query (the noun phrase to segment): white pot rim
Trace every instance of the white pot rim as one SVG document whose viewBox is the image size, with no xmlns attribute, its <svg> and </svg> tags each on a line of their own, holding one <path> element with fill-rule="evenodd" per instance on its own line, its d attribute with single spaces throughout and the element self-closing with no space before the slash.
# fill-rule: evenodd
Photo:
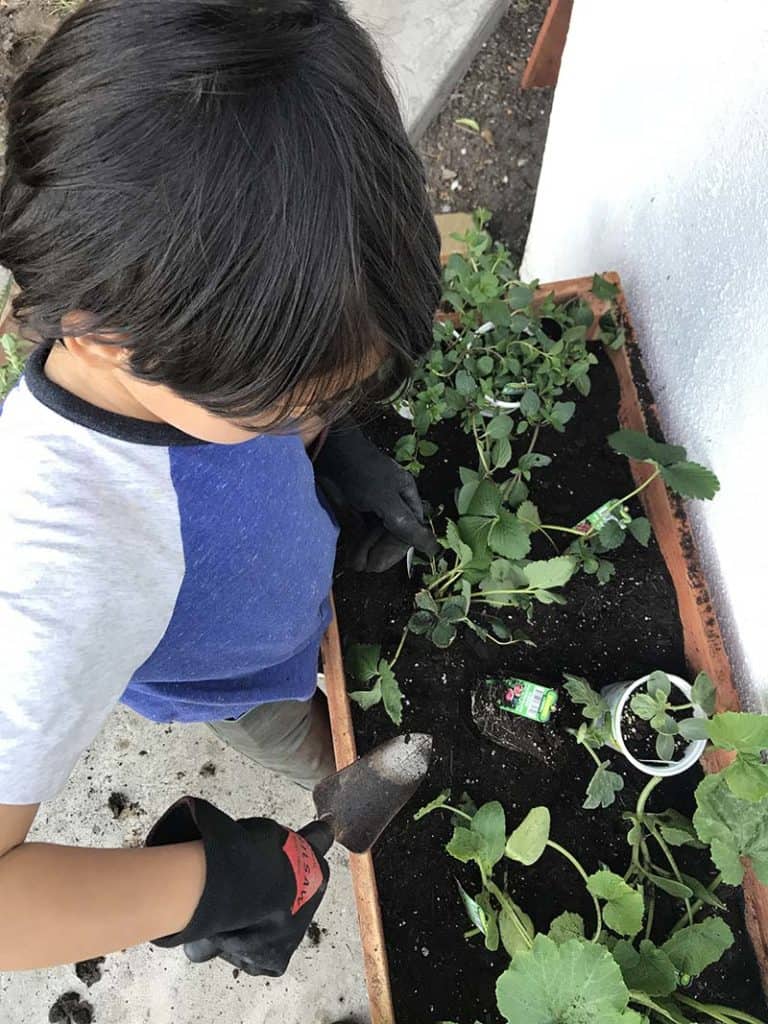
<svg viewBox="0 0 768 1024">
<path fill-rule="evenodd" d="M 608 701 L 611 708 L 611 723 L 613 736 L 619 750 L 630 763 L 640 771 L 651 776 L 668 777 L 680 774 L 690 769 L 700 758 L 706 748 L 707 740 L 694 740 L 689 742 L 684 753 L 680 759 L 667 765 L 661 765 L 640 760 L 629 751 L 622 733 L 621 726 L 624 709 L 636 690 L 646 683 L 652 673 L 650 673 L 632 682 L 614 684 L 603 689 L 603 694 Z M 674 674 L 665 673 L 672 684 L 690 701 L 692 693 L 690 684 Z M 692 710 L 692 717 L 707 718 L 705 711 L 695 706 Z"/>
</svg>

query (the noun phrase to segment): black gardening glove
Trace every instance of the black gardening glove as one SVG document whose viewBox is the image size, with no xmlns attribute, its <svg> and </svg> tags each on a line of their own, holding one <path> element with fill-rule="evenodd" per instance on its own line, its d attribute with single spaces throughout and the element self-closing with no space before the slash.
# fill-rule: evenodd
<svg viewBox="0 0 768 1024">
<path fill-rule="evenodd" d="M 365 535 L 352 556 L 352 566 L 359 571 L 382 572 L 400 561 L 412 546 L 428 555 L 436 554 L 439 547 L 432 532 L 424 522 L 424 509 L 413 477 L 392 459 L 382 453 L 352 423 L 342 423 L 329 434 L 315 461 L 316 472 L 321 486 L 334 505 L 345 504 L 362 515 L 366 524 Z"/>
<path fill-rule="evenodd" d="M 196 840 L 203 841 L 206 859 L 206 882 L 203 894 L 189 924 L 179 933 L 153 940 L 154 944 L 165 948 L 184 944 L 188 957 L 197 963 L 218 956 L 251 975 L 281 976 L 304 935 L 325 893 L 330 870 L 323 856 L 333 839 L 325 826 L 312 824 L 298 834 L 266 818 L 249 818 L 236 821 L 206 801 L 187 796 L 172 806 L 151 829 L 145 845 L 158 846 Z"/>
</svg>

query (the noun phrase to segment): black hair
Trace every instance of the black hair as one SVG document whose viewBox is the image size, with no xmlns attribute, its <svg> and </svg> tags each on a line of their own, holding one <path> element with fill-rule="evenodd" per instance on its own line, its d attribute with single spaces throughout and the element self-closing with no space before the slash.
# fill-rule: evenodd
<svg viewBox="0 0 768 1024">
<path fill-rule="evenodd" d="M 276 423 L 295 394 L 319 411 L 330 378 L 344 381 L 345 396 L 362 388 L 375 349 L 388 367 L 381 393 L 392 391 L 431 343 L 432 317 L 439 298 L 439 242 L 426 195 L 423 168 L 406 134 L 375 45 L 338 0 L 91 0 L 65 21 L 17 81 L 10 96 L 7 165 L 0 201 L 0 263 L 10 268 L 21 291 L 14 304 L 18 320 L 43 341 L 60 338 L 64 313 L 87 311 L 91 331 L 119 331 L 130 351 L 130 369 L 140 380 L 163 384 L 218 415 L 241 420 L 272 410 Z"/>
</svg>

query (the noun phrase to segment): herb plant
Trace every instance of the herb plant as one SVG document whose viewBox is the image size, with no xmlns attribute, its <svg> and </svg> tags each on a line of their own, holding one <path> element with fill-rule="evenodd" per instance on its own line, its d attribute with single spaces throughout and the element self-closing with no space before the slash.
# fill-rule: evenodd
<svg viewBox="0 0 768 1024">
<path fill-rule="evenodd" d="M 595 1020 L 603 1024 L 684 1024 L 705 1018 L 725 1024 L 762 1024 L 753 1016 L 728 1007 L 698 1001 L 685 993 L 692 980 L 721 958 L 735 940 L 729 926 L 716 916 L 693 920 L 702 905 L 721 906 L 713 891 L 722 879 L 718 877 L 694 904 L 686 903 L 686 916 L 666 935 L 652 938 L 655 903 L 647 901 L 643 879 L 638 880 L 634 862 L 637 843 L 632 843 L 633 861 L 624 877 L 602 867 L 589 874 L 576 856 L 551 838 L 549 809 L 535 806 L 508 836 L 503 806 L 494 800 L 476 809 L 471 805 L 451 806 L 447 790 L 416 814 L 416 819 L 440 809 L 453 815 L 454 829 L 446 850 L 455 860 L 476 865 L 480 890 L 471 896 L 459 883 L 459 894 L 472 927 L 465 934 L 468 941 L 479 936 L 490 951 L 504 949 L 511 961 L 496 983 L 496 998 L 499 1011 L 510 1024 L 586 1024 Z M 546 932 L 537 933 L 532 920 L 496 879 L 507 860 L 523 868 L 535 865 L 548 849 L 565 858 L 583 882 L 594 907 L 594 919 L 587 923 L 580 914 L 565 910 L 551 922 Z M 669 814 L 648 819 L 647 826 L 665 836 L 662 843 L 691 841 L 690 824 Z"/>
<path fill-rule="evenodd" d="M 435 423 L 455 419 L 474 442 L 478 461 L 474 467 L 460 467 L 454 501 L 455 512 L 438 523 L 439 556 L 430 560 L 414 559 L 420 586 L 405 632 L 427 636 L 437 647 L 448 648 L 463 627 L 471 629 L 483 640 L 505 646 L 528 641 L 523 629 L 511 624 L 505 614 L 513 610 L 530 619 L 538 605 L 565 604 L 564 589 L 578 572 L 594 576 L 599 586 L 609 582 L 616 570 L 608 555 L 629 537 L 646 546 L 652 533 L 648 519 L 634 514 L 630 504 L 658 475 L 679 496 L 711 499 L 720 485 L 711 471 L 687 460 L 684 448 L 658 443 L 639 432 L 620 430 L 607 439 L 615 452 L 654 466 L 647 480 L 624 496 L 608 501 L 575 525 L 545 522 L 533 498 L 536 471 L 551 464 L 550 457 L 536 450 L 543 430 L 564 431 L 575 413 L 578 401 L 590 395 L 590 369 L 598 362 L 587 336 L 615 348 L 624 344 L 624 334 L 610 309 L 596 323 L 591 305 L 579 299 L 563 303 L 537 293 L 537 283 L 523 284 L 515 276 L 509 252 L 484 230 L 488 211 L 477 212 L 475 229 L 463 236 L 467 254 L 452 254 L 444 273 L 444 306 L 450 311 L 434 325 L 434 346 L 422 362 L 397 408 L 411 419 L 412 430 L 397 442 L 395 456 L 414 473 L 438 450 L 429 434 Z M 391 670 L 404 644 L 402 638 L 394 657 L 387 659 L 377 649 L 375 670 L 368 659 L 361 672 L 358 644 L 349 653 L 350 674 L 371 687 L 350 694 L 365 709 L 381 702 L 397 725 L 402 719 L 402 695 L 396 678 L 380 665 Z M 606 305 L 618 291 L 614 284 L 595 274 L 591 294 Z M 535 552 L 548 549 L 552 555 L 541 559 Z"/>
</svg>

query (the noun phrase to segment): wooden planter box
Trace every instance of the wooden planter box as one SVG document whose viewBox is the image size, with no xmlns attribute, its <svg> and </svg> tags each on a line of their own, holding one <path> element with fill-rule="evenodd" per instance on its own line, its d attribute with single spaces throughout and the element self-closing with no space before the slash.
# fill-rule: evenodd
<svg viewBox="0 0 768 1024">
<path fill-rule="evenodd" d="M 683 502 L 669 493 L 659 477 L 640 496 L 673 582 L 683 631 L 685 653 L 691 674 L 707 671 L 717 687 L 717 710 L 739 710 L 739 701 L 729 660 Z M 372 1024 L 395 1024 L 387 958 L 372 855 L 350 855 L 370 1003 Z M 334 618 L 323 642 L 323 655 L 336 757 L 340 768 L 356 759 L 356 745 L 344 674 L 338 626 Z M 646 432 L 649 424 L 656 428 L 658 420 L 655 404 L 641 399 L 632 369 L 640 357 L 622 291 L 617 297 L 619 314 L 628 334 L 625 348 L 608 352 L 620 385 L 619 426 Z M 760 883 L 749 868 L 743 883 L 746 923 L 756 954 L 764 986 L 768 992 L 768 888 Z M 589 292 L 591 277 L 546 284 L 540 288 L 540 295 L 554 294 L 562 302 L 580 295 L 589 302 L 598 317 L 608 308 L 608 303 L 596 300 Z M 647 464 L 631 462 L 631 471 L 638 485 L 653 472 Z M 723 753 L 705 755 L 704 766 L 706 770 L 718 770 Z M 621 286 L 618 274 L 605 274 L 606 278 Z"/>
</svg>

